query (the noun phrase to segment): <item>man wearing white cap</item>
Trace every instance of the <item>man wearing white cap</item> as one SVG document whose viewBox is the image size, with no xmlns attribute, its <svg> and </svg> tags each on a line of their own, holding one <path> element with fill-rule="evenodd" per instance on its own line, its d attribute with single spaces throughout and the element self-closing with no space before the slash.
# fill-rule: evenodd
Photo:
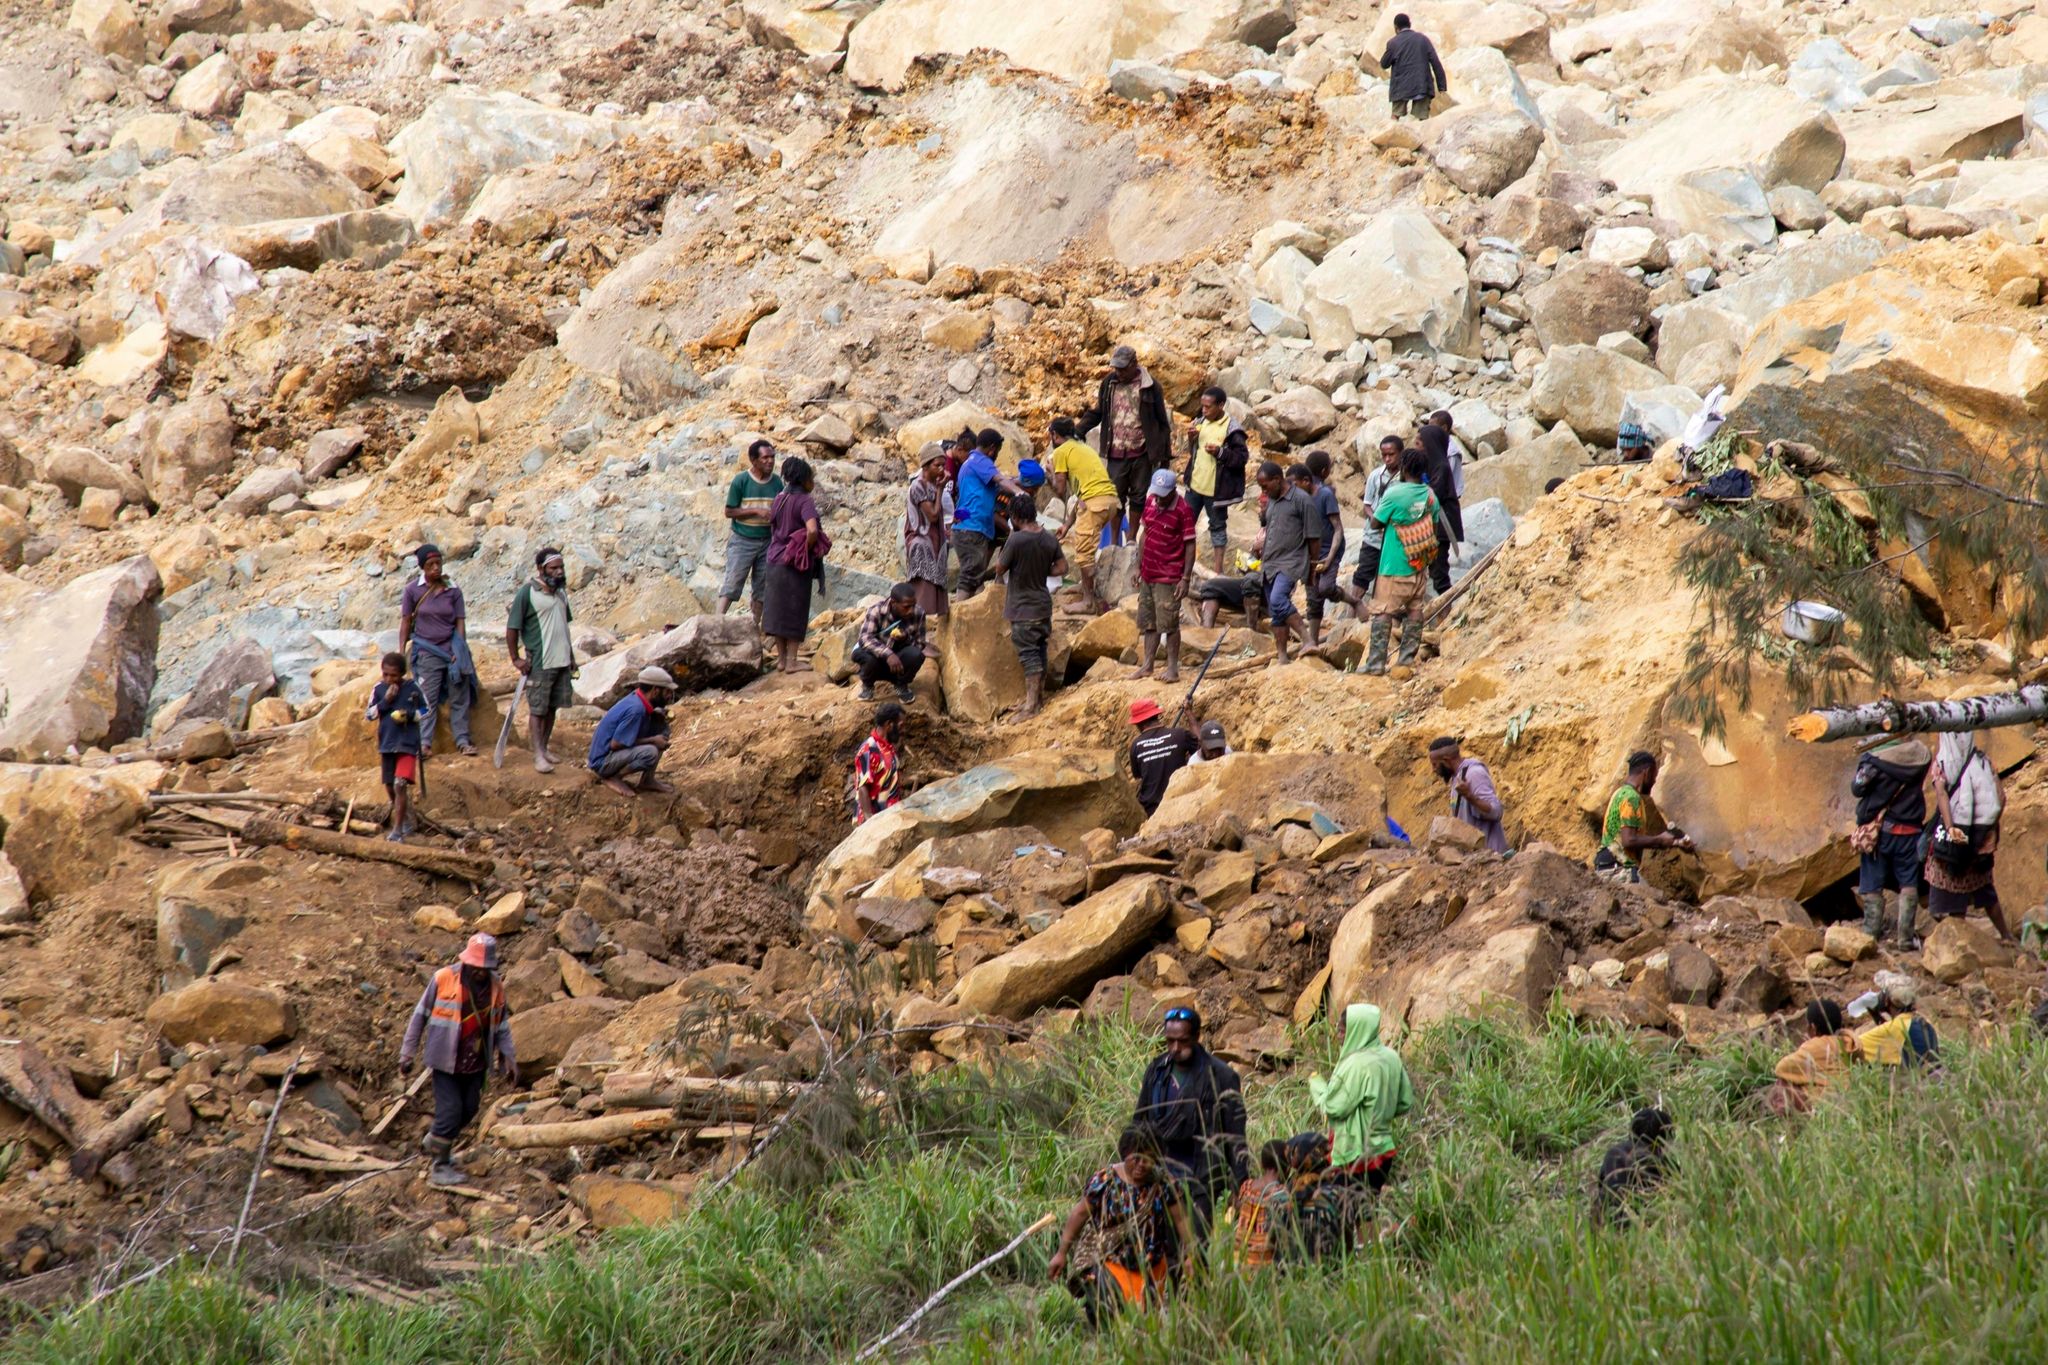
<svg viewBox="0 0 2048 1365">
<path fill-rule="evenodd" d="M 400 1073 L 409 1071 L 416 1056 L 431 1070 L 435 1109 L 432 1125 L 421 1146 L 431 1161 L 429 1182 L 441 1186 L 461 1184 L 465 1178 L 452 1161 L 454 1141 L 478 1113 L 485 1082 L 494 1071 L 509 1085 L 516 1077 L 516 1058 L 502 983 L 496 972 L 498 957 L 497 939 L 486 933 L 473 934 L 456 962 L 435 972 L 411 1017 L 399 1054 Z"/>
<path fill-rule="evenodd" d="M 635 688 L 610 707 L 593 733 L 586 764 L 596 778 L 619 794 L 671 794 L 675 789 L 656 778 L 657 765 L 670 740 L 665 709 L 672 702 L 677 689 L 673 677 L 660 667 L 649 667 L 640 671 Z M 635 772 L 641 776 L 637 786 L 630 786 L 622 779 Z"/>
<path fill-rule="evenodd" d="M 1190 586 L 1196 550 L 1196 516 L 1188 500 L 1180 495 L 1174 471 L 1162 468 L 1152 474 L 1138 537 L 1139 595 L 1137 622 L 1140 635 L 1140 664 L 1135 677 L 1150 677 L 1161 635 L 1165 635 L 1166 651 L 1163 681 L 1179 681 L 1181 607 Z"/>
</svg>

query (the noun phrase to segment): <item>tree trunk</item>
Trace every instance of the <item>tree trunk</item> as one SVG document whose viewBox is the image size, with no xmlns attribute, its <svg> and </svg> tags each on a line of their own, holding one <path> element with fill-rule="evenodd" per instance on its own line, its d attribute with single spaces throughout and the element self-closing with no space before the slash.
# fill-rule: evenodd
<svg viewBox="0 0 2048 1365">
<path fill-rule="evenodd" d="M 174 1085 L 168 1083 L 140 1096 L 118 1117 L 89 1135 L 84 1144 L 75 1150 L 70 1161 L 71 1174 L 81 1179 L 92 1179 L 105 1162 L 137 1141 L 162 1114 Z"/>
<path fill-rule="evenodd" d="M 1972 731 L 1987 728 L 2035 723 L 2048 718 L 2048 686 L 2035 684 L 2012 692 L 1947 701 L 1905 702 L 1887 699 L 1850 706 L 1817 709 L 1794 718 L 1788 726 L 1788 737 L 1806 742 L 1825 742 L 1871 735 Z"/>
<path fill-rule="evenodd" d="M 680 1126 L 680 1120 L 668 1109 L 652 1109 L 571 1121 L 526 1125 L 499 1125 L 492 1134 L 501 1146 L 511 1150 L 605 1144 L 671 1132 Z"/>
<path fill-rule="evenodd" d="M 393 864 L 459 880 L 484 883 L 494 875 L 495 863 L 487 856 L 350 835 L 289 824 L 264 815 L 252 814 L 241 831 L 248 842 Z"/>
<path fill-rule="evenodd" d="M 602 1094 L 607 1110 L 664 1109 L 686 1108 L 695 1111 L 730 1110 L 756 1114 L 779 1109 L 813 1087 L 802 1084 L 679 1076 L 661 1071 L 613 1072 L 603 1079 Z"/>
</svg>

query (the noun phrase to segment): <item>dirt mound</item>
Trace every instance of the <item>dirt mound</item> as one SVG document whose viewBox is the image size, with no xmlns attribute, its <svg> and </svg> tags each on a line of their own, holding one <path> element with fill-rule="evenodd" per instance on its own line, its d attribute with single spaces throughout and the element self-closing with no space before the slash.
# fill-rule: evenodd
<svg viewBox="0 0 2048 1365">
<path fill-rule="evenodd" d="M 765 859 L 796 851 L 794 842 L 782 835 L 747 840 L 755 849 L 700 831 L 685 847 L 657 839 L 623 838 L 610 841 L 586 857 L 585 870 L 608 881 L 633 904 L 638 915 L 658 922 L 671 948 L 670 963 L 688 971 L 722 961 L 757 967 L 768 948 L 795 940 L 800 903 L 788 888 L 763 879 Z"/>
</svg>

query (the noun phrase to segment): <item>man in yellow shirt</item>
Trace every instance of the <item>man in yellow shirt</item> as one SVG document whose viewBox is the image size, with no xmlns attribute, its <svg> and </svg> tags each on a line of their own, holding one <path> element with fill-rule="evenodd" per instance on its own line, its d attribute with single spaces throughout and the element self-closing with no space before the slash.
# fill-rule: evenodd
<svg viewBox="0 0 2048 1365">
<path fill-rule="evenodd" d="M 1099 614 L 1104 608 L 1096 593 L 1094 571 L 1102 529 L 1114 525 L 1114 542 L 1123 544 L 1119 495 L 1098 452 L 1078 438 L 1073 420 L 1062 416 L 1049 424 L 1053 448 L 1050 454 L 1051 485 L 1057 497 L 1066 503 L 1070 516 L 1068 557 L 1078 572 L 1082 591 L 1081 612 Z"/>
<path fill-rule="evenodd" d="M 1875 989 L 1851 1002 L 1846 1012 L 1853 1021 L 1881 1014 L 1884 1021 L 1857 1034 L 1858 1049 L 1865 1060 L 1882 1065 L 1939 1065 L 1937 1036 L 1932 1026 L 1914 1012 L 1917 990 L 1911 978 L 1902 973 L 1879 971 L 1874 978 Z"/>
<path fill-rule="evenodd" d="M 1206 512 L 1215 573 L 1223 574 L 1228 541 L 1227 522 L 1229 509 L 1245 498 L 1248 439 L 1242 423 L 1227 413 L 1227 394 L 1221 387 L 1209 386 L 1200 397 L 1200 416 L 1189 426 L 1188 441 L 1189 459 L 1183 471 L 1189 505 L 1200 516 Z"/>
</svg>

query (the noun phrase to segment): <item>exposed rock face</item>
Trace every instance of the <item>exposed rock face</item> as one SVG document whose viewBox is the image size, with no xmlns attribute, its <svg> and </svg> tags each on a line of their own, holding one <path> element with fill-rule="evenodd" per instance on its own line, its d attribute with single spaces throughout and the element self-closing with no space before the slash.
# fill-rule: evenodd
<svg viewBox="0 0 2048 1365">
<path fill-rule="evenodd" d="M 236 693 L 247 689 L 250 700 L 268 695 L 276 686 L 270 653 L 257 641 L 245 637 L 226 642 L 202 670 L 179 716 L 181 720 L 204 718 L 224 718 L 231 715 L 231 704 Z"/>
<path fill-rule="evenodd" d="M 1679 379 L 1677 366 L 1701 345 L 1730 342 L 1738 349 L 1747 344 L 1756 326 L 1772 312 L 1871 268 L 1888 250 L 1875 236 L 1846 232 L 1784 251 L 1773 263 L 1733 283 L 1672 307 L 1659 322 L 1657 355 L 1660 368 Z"/>
<path fill-rule="evenodd" d="M 1125 879 L 1066 911 L 1051 927 L 1010 951 L 975 967 L 959 983 L 959 1002 L 966 1011 L 1016 1019 L 1078 990 L 1083 996 L 1107 967 L 1132 951 L 1165 916 L 1172 901 L 1172 884 L 1167 878 L 1150 876 Z"/>
<path fill-rule="evenodd" d="M 614 121 L 557 109 L 505 92 L 486 94 L 459 92 L 442 96 L 390 141 L 391 150 L 405 166 L 404 186 L 392 206 L 421 226 L 443 224 L 459 218 L 491 177 L 533 162 L 611 145 L 619 135 Z"/>
<path fill-rule="evenodd" d="M 583 663 L 574 685 L 576 698 L 582 704 L 608 707 L 634 689 L 640 670 L 658 666 L 669 672 L 683 691 L 739 686 L 760 676 L 761 638 L 750 614 L 740 613 L 725 616 L 697 615 L 671 630 Z"/>
<path fill-rule="evenodd" d="M 0 710 L 0 752 L 24 756 L 63 753 L 67 748 L 113 744 L 140 734 L 156 671 L 161 579 L 147 556 L 138 556 L 48 592 L 22 592 L 8 598 L 0 587 L 0 687 L 5 689 L 5 705 Z"/>
<path fill-rule="evenodd" d="M 947 617 L 938 625 L 933 637 L 941 652 L 936 666 L 948 714 L 970 722 L 984 724 L 995 720 L 1003 711 L 1022 703 L 1024 676 L 1002 614 L 1006 596 L 1006 586 L 995 583 L 970 599 L 954 603 Z M 1048 677 L 1057 677 L 1060 670 L 1049 668 Z"/>
<path fill-rule="evenodd" d="M 1244 0 L 1177 0 L 1163 5 L 1124 0 L 1086 6 L 1062 0 L 1035 7 L 951 4 L 948 0 L 886 0 L 854 28 L 848 41 L 847 75 L 856 85 L 897 89 L 915 58 L 927 53 L 963 54 L 978 48 L 993 48 L 1020 63 L 1076 80 L 1107 74 L 1113 60 L 1146 61 L 1202 47 L 1236 34 Z"/>
<path fill-rule="evenodd" d="M 1666 92 L 1658 103 L 1670 111 L 1603 158 L 1600 172 L 1625 193 L 1649 194 L 1660 215 L 1677 218 L 1666 201 L 1684 178 L 1709 171 L 1747 174 L 1764 193 L 1786 183 L 1818 192 L 1843 166 L 1845 139 L 1834 119 L 1780 86 L 1719 75 L 1703 77 Z"/>
</svg>

